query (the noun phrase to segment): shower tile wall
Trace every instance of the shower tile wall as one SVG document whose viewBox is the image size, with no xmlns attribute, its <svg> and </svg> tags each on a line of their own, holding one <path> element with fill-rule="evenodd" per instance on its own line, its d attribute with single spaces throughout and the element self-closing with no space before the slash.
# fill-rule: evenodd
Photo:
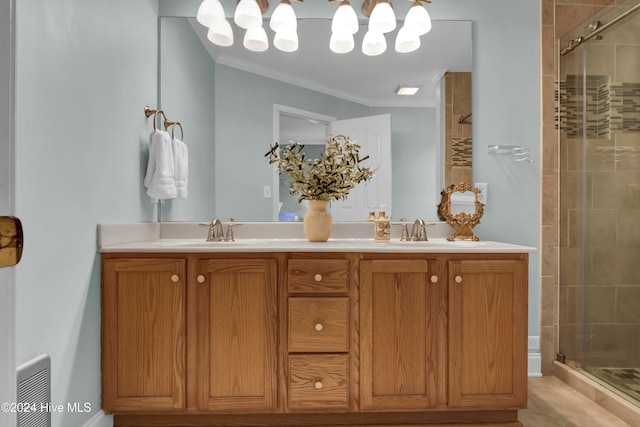
<svg viewBox="0 0 640 427">
<path fill-rule="evenodd" d="M 582 61 L 579 54 L 567 62 L 568 76 L 558 83 L 558 98 L 566 107 L 558 111 L 564 127 L 560 137 L 560 183 L 561 187 L 559 245 L 561 257 L 559 284 L 559 329 L 560 351 L 570 359 L 582 360 L 590 366 L 640 367 L 640 311 L 637 307 L 640 300 L 640 176 L 640 91 L 639 46 L 629 46 L 629 25 L 640 26 L 640 19 L 628 17 L 623 28 L 605 34 L 603 39 L 591 42 L 587 55 L 587 76 L 583 80 L 581 65 L 570 61 Z M 583 101 L 586 106 L 586 147 L 583 147 Z M 586 101 L 583 97 L 582 84 L 586 84 Z M 584 278 L 581 258 L 585 259 Z M 585 328 L 580 327 L 584 317 Z M 625 30 L 625 39 L 620 38 Z"/>
<path fill-rule="evenodd" d="M 445 126 L 445 158 L 444 175 L 445 187 L 462 182 L 472 183 L 472 140 L 471 127 L 472 117 L 467 118 L 463 123 L 457 123 L 461 116 L 465 116 L 471 112 L 471 72 L 446 72 L 445 77 L 445 112 L 444 116 Z"/>
</svg>

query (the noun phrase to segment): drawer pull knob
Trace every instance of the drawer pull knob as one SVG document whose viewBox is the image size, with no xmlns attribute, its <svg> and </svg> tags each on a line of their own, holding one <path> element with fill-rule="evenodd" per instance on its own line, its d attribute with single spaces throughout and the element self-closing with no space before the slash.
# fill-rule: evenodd
<svg viewBox="0 0 640 427">
<path fill-rule="evenodd" d="M 321 323 L 317 323 L 315 326 L 315 330 L 319 332 L 323 330 L 323 325 Z"/>
<path fill-rule="evenodd" d="M 318 390 L 322 389 L 323 387 L 323 383 L 320 381 L 316 381 L 314 385 L 314 387 Z"/>
<path fill-rule="evenodd" d="M 322 279 L 322 275 L 320 274 L 315 274 L 314 279 L 316 282 L 320 282 Z"/>
<path fill-rule="evenodd" d="M 171 277 L 171 281 L 174 283 L 175 283 L 179 282 L 180 278 L 179 275 L 175 274 L 174 273 Z"/>
<path fill-rule="evenodd" d="M 434 275 L 432 275 L 430 279 L 433 284 L 434 282 L 434 284 L 438 282 L 438 276 Z"/>
<path fill-rule="evenodd" d="M 197 278 L 197 282 L 200 283 L 204 283 L 205 281 L 206 280 L 204 275 L 198 275 Z"/>
<path fill-rule="evenodd" d="M 459 275 L 454 278 L 456 279 L 454 279 L 456 283 L 462 283 L 462 277 Z"/>
</svg>

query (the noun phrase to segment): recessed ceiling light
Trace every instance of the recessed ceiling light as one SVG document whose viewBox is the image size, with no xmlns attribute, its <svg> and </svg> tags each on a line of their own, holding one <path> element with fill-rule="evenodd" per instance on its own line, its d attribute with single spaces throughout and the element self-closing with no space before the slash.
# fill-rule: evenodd
<svg viewBox="0 0 640 427">
<path fill-rule="evenodd" d="M 414 95 L 420 90 L 420 86 L 399 85 L 395 92 L 395 93 L 399 95 Z"/>
</svg>

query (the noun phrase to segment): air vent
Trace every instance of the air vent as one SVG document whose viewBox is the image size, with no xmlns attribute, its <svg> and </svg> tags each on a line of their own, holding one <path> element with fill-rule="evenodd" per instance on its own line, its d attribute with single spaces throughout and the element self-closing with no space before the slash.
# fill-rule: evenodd
<svg viewBox="0 0 640 427">
<path fill-rule="evenodd" d="M 51 401 L 50 361 L 50 357 L 45 354 L 37 357 L 29 361 L 18 367 L 17 374 L 17 427 L 51 427 L 51 413 L 48 409 Z"/>
</svg>

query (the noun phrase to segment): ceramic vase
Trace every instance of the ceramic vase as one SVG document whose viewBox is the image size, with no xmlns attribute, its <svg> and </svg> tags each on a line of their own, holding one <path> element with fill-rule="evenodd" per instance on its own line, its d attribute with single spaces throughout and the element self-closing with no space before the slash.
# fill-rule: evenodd
<svg viewBox="0 0 640 427">
<path fill-rule="evenodd" d="M 330 236 L 332 228 L 332 217 L 329 211 L 327 211 L 328 201 L 309 200 L 308 205 L 309 209 L 304 217 L 303 224 L 305 235 L 310 242 L 326 242 Z"/>
</svg>

